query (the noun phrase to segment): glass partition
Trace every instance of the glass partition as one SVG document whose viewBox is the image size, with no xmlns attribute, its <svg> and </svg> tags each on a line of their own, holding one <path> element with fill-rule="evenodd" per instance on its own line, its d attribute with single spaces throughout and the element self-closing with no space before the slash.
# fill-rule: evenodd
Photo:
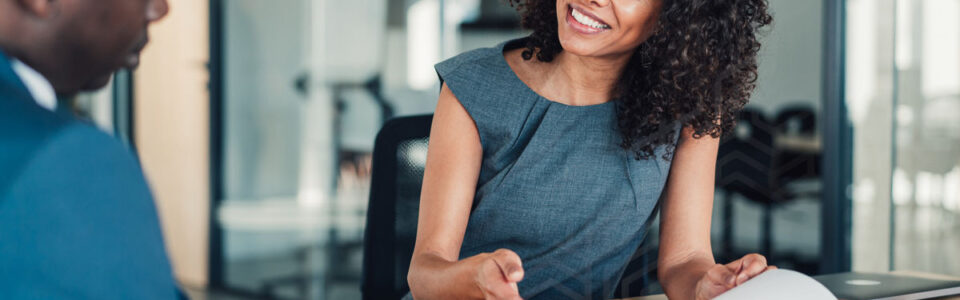
<svg viewBox="0 0 960 300">
<path fill-rule="evenodd" d="M 868 271 L 909 270 L 960 276 L 960 258 L 956 255 L 960 245 L 960 120 L 960 0 L 890 0 L 886 1 L 848 0 L 849 9 L 848 60 L 848 102 L 856 131 L 855 161 L 855 184 L 852 190 L 855 200 L 854 237 L 855 270 Z"/>
<path fill-rule="evenodd" d="M 896 27 L 896 99 L 892 116 L 894 127 L 893 133 L 894 163 L 892 174 L 893 226 L 893 269 L 922 271 L 943 274 L 960 275 L 960 225 L 960 0 L 897 0 Z"/>
<path fill-rule="evenodd" d="M 340 1 L 312 0 L 223 0 L 213 7 L 220 16 L 220 34 L 213 37 L 220 50 L 222 102 L 217 113 L 221 116 L 220 152 L 220 197 L 214 199 L 213 252 L 213 285 L 244 294 L 283 299 L 360 299 L 359 286 L 363 233 L 370 183 L 370 167 L 374 138 L 387 117 L 431 113 L 436 104 L 439 87 L 433 64 L 465 50 L 494 45 L 504 40 L 521 36 L 518 17 L 511 7 L 498 0 L 374 0 Z"/>
</svg>

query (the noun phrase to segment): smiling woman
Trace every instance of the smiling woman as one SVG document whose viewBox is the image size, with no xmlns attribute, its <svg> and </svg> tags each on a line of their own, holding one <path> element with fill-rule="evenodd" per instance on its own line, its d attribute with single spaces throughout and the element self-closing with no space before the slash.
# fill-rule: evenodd
<svg viewBox="0 0 960 300">
<path fill-rule="evenodd" d="M 412 297 L 424 299 L 470 298 L 511 299 L 608 299 L 619 281 L 626 264 L 642 240 L 658 207 L 662 207 L 659 276 L 669 297 L 679 299 L 709 299 L 769 269 L 763 256 L 753 254 L 725 265 L 715 263 L 711 252 L 710 227 L 718 137 L 733 128 L 736 114 L 748 100 L 757 76 L 757 29 L 771 22 L 765 0 L 512 0 L 523 16 L 523 25 L 533 31 L 530 37 L 462 54 L 435 66 L 443 84 L 433 123 L 421 197 L 417 239 L 408 277 Z"/>
</svg>

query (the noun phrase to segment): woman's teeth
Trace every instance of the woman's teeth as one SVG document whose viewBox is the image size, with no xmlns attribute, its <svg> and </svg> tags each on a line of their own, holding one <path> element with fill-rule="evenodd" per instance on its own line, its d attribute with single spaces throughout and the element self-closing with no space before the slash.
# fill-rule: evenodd
<svg viewBox="0 0 960 300">
<path fill-rule="evenodd" d="M 577 9 L 572 9 L 572 15 L 575 20 L 580 23 L 587 26 L 598 29 L 609 29 L 610 27 L 595 20 L 581 13 Z"/>
</svg>

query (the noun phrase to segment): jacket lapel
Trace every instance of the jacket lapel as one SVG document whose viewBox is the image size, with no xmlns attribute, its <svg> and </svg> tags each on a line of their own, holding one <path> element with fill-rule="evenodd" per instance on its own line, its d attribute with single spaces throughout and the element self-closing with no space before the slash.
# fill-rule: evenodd
<svg viewBox="0 0 960 300">
<path fill-rule="evenodd" d="M 11 63 L 11 58 L 8 56 L 0 49 L 0 101 L 10 101 L 25 100 L 34 101 L 32 96 L 20 78 L 13 69 Z"/>
</svg>

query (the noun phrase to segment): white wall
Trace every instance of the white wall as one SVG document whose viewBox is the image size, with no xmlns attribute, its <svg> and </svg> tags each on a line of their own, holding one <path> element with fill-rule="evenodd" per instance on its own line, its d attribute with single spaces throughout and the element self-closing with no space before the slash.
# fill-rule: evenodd
<svg viewBox="0 0 960 300">
<path fill-rule="evenodd" d="M 762 47 L 759 60 L 759 76 L 757 89 L 749 105 L 770 114 L 787 105 L 798 102 L 809 105 L 819 112 L 821 97 L 823 22 L 823 1 L 813 0 L 770 0 L 769 4 L 774 18 L 774 23 L 767 34 L 762 36 Z"/>
<path fill-rule="evenodd" d="M 183 0 L 170 0 L 171 11 L 167 18 L 151 28 L 152 43 L 144 50 L 141 67 L 135 74 L 135 118 L 136 142 L 144 169 L 154 193 L 161 219 L 167 249 L 177 277 L 183 283 L 194 286 L 207 285 L 207 260 L 209 201 L 209 116 L 207 83 L 209 79 L 206 67 L 209 52 L 208 43 L 208 10 L 207 1 Z"/>
</svg>

